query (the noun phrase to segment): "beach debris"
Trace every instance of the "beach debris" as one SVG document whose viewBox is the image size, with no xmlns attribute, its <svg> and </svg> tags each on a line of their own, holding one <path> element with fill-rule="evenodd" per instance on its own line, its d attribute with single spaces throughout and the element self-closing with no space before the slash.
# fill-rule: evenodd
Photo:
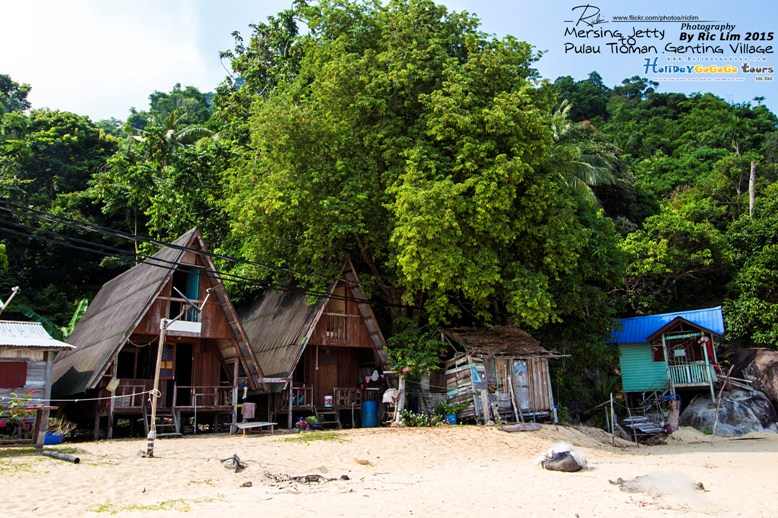
<svg viewBox="0 0 778 518">
<path fill-rule="evenodd" d="M 549 450 L 542 454 L 536 459 L 535 464 L 540 464 L 545 470 L 568 472 L 576 472 L 587 468 L 586 453 L 576 449 L 569 443 L 560 442 L 553 445 Z"/>
<path fill-rule="evenodd" d="M 668 494 L 673 494 L 690 490 L 707 491 L 701 482 L 694 482 L 682 476 L 658 475 L 642 475 L 634 478 L 626 480 L 619 477 L 615 481 L 609 480 L 609 484 L 619 486 L 620 490 L 629 493 L 643 493 L 652 496 L 660 496 Z"/>
<path fill-rule="evenodd" d="M 318 474 L 310 474 L 297 476 L 272 474 L 266 472 L 264 476 L 276 482 L 295 482 L 307 484 L 315 483 L 330 482 L 341 480 L 350 480 L 347 474 L 334 478 L 328 478 Z"/>
<path fill-rule="evenodd" d="M 44 451 L 40 453 L 45 456 L 74 463 L 75 464 L 80 464 L 80 458 L 68 454 L 52 451 Z"/>
<path fill-rule="evenodd" d="M 232 454 L 234 455 L 225 459 L 220 459 L 225 468 L 233 470 L 236 474 L 240 472 L 248 466 L 241 461 L 237 454 Z"/>
<path fill-rule="evenodd" d="M 253 483 L 251 481 L 247 481 L 242 484 L 241 483 L 241 487 L 252 487 Z"/>
</svg>

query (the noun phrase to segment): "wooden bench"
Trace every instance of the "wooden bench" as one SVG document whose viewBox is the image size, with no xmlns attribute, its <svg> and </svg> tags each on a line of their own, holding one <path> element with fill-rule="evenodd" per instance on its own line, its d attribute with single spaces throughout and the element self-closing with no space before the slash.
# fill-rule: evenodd
<svg viewBox="0 0 778 518">
<path fill-rule="evenodd" d="M 232 423 L 232 426 L 242 431 L 243 436 L 246 437 L 249 429 L 258 428 L 270 428 L 271 435 L 274 431 L 274 427 L 278 424 L 274 422 L 253 421 L 255 422 L 250 422 Z"/>
</svg>

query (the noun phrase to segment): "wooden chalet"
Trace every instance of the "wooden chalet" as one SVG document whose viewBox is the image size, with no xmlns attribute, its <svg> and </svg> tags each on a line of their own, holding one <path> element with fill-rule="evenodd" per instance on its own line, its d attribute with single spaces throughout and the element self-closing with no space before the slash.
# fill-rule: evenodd
<svg viewBox="0 0 778 518">
<path fill-rule="evenodd" d="M 265 408 L 260 407 L 260 412 L 268 412 L 268 421 L 277 421 L 279 417 L 284 417 L 289 427 L 293 426 L 293 418 L 316 414 L 324 424 L 339 427 L 345 420 L 355 427 L 354 416 L 361 416 L 362 402 L 366 399 L 380 401 L 381 374 L 386 363 L 385 341 L 370 305 L 366 299 L 351 261 L 346 259 L 341 269 L 339 279 L 331 285 L 327 296 L 316 299 L 301 290 L 270 291 L 266 293 L 252 304 L 239 312 L 240 320 L 256 357 L 262 366 L 271 388 Z"/>
<path fill-rule="evenodd" d="M 488 414 L 495 411 L 507 420 L 546 419 L 556 420 L 548 360 L 561 356 L 540 346 L 539 342 L 525 332 L 512 326 L 496 326 L 490 329 L 457 328 L 444 330 L 442 335 L 459 351 L 445 364 L 446 394 L 449 401 L 466 405 L 465 410 L 459 412 L 459 418 L 489 421 Z"/>
<path fill-rule="evenodd" d="M 55 359 L 53 392 L 57 398 L 80 399 L 79 403 L 71 403 L 66 410 L 72 421 L 92 420 L 95 438 L 103 427 L 106 435 L 110 439 L 119 420 L 131 428 L 128 433 L 135 434 L 134 426 L 142 416 L 146 432 L 150 424 L 146 417 L 155 371 L 162 321 L 166 326 L 161 365 L 158 434 L 185 432 L 182 419 L 192 418 L 190 427 L 209 422 L 215 424 L 236 420 L 237 386 L 245 383 L 252 388 L 260 387 L 262 375 L 219 276 L 197 230 L 193 229 L 146 260 L 108 282 L 101 288 L 68 340 L 76 349 L 62 353 Z"/>
<path fill-rule="evenodd" d="M 73 349 L 72 345 L 53 339 L 39 322 L 0 321 L 0 422 L 3 426 L 0 430 L 0 444 L 6 439 L 13 440 L 14 433 L 11 429 L 15 427 L 2 408 L 10 407 L 12 397 L 11 393 L 15 394 L 17 402 L 26 402 L 28 407 L 36 409 L 39 414 L 36 422 L 45 424 L 48 416 L 51 396 L 52 370 L 52 360 L 56 353 Z"/>
<path fill-rule="evenodd" d="M 620 319 L 617 327 L 612 333 L 609 343 L 617 346 L 620 354 L 620 364 L 624 391 L 628 393 L 641 393 L 645 396 L 649 393 L 669 393 L 676 394 L 678 390 L 709 390 L 715 401 L 714 385 L 718 380 L 719 369 L 716 352 L 716 347 L 720 342 L 724 333 L 723 310 L 719 307 Z"/>
</svg>

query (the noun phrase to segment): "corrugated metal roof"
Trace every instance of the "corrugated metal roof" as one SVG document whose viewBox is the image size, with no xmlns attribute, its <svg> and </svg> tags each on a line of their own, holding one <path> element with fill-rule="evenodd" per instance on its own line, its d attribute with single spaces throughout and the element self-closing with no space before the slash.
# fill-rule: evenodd
<svg viewBox="0 0 778 518">
<path fill-rule="evenodd" d="M 250 305 L 238 311 L 238 316 L 253 351 L 265 375 L 269 378 L 286 378 L 291 376 L 306 345 L 306 336 L 313 330 L 327 302 L 328 297 L 322 297 L 313 304 L 310 296 L 300 290 L 289 289 L 282 291 L 270 291 Z M 371 307 L 361 289 L 359 279 L 351 261 L 346 258 L 340 271 L 340 278 L 348 281 L 352 294 L 357 300 L 357 306 L 382 367 L 386 365 L 387 355 L 384 347 L 386 343 Z M 328 293 L 332 294 L 338 282 L 333 282 Z"/>
<path fill-rule="evenodd" d="M 724 334 L 724 324 L 721 306 L 711 308 L 676 312 L 619 319 L 617 329 L 613 330 L 609 343 L 620 344 L 627 344 L 648 343 L 648 337 L 655 332 L 676 318 L 681 317 L 707 330 L 720 335 Z"/>
<path fill-rule="evenodd" d="M 272 378 L 285 378 L 290 376 L 305 345 L 305 337 L 313 322 L 316 315 L 328 299 L 322 297 L 313 306 L 309 303 L 310 297 L 302 291 L 270 291 L 253 303 L 238 312 L 239 319 L 251 346 L 265 376 Z"/>
<path fill-rule="evenodd" d="M 46 331 L 40 323 L 36 322 L 0 321 L 0 347 L 30 348 L 60 350 L 64 350 L 73 349 L 73 346 L 61 341 L 53 339 Z"/>
<path fill-rule="evenodd" d="M 82 393 L 91 388 L 112 357 L 125 342 L 132 332 L 134 327 L 150 305 L 163 284 L 172 273 L 173 265 L 178 264 L 185 251 L 176 248 L 164 247 L 150 258 L 104 284 L 67 341 L 77 349 L 60 353 L 54 361 L 52 392 L 56 398 Z M 191 242 L 197 231 L 192 229 L 174 241 L 173 245 L 185 247 Z"/>
</svg>

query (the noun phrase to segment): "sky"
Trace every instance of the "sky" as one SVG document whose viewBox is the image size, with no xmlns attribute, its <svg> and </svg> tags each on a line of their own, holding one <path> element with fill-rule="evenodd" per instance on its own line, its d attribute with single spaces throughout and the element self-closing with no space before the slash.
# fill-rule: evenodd
<svg viewBox="0 0 778 518">
<path fill-rule="evenodd" d="M 227 74 L 218 52 L 233 48 L 233 31 L 240 31 L 248 40 L 251 23 L 257 23 L 292 5 L 289 0 L 0 0 L 0 74 L 9 74 L 14 81 L 30 84 L 32 108 L 51 108 L 90 116 L 94 121 L 110 118 L 125 119 L 131 107 L 147 109 L 149 93 L 170 91 L 176 83 L 194 86 L 204 92 L 213 91 Z M 512 35 L 533 45 L 544 54 L 536 65 L 542 76 L 551 80 L 567 74 L 580 81 L 596 70 L 609 88 L 619 84 L 623 79 L 637 75 L 659 81 L 658 92 L 711 92 L 732 103 L 752 102 L 758 96 L 775 113 L 778 109 L 778 4 L 772 0 L 725 1 L 721 0 L 658 0 L 640 3 L 615 0 L 532 2 L 524 0 L 437 0 L 453 10 L 473 12 L 482 20 L 482 31 L 501 37 Z"/>
</svg>

